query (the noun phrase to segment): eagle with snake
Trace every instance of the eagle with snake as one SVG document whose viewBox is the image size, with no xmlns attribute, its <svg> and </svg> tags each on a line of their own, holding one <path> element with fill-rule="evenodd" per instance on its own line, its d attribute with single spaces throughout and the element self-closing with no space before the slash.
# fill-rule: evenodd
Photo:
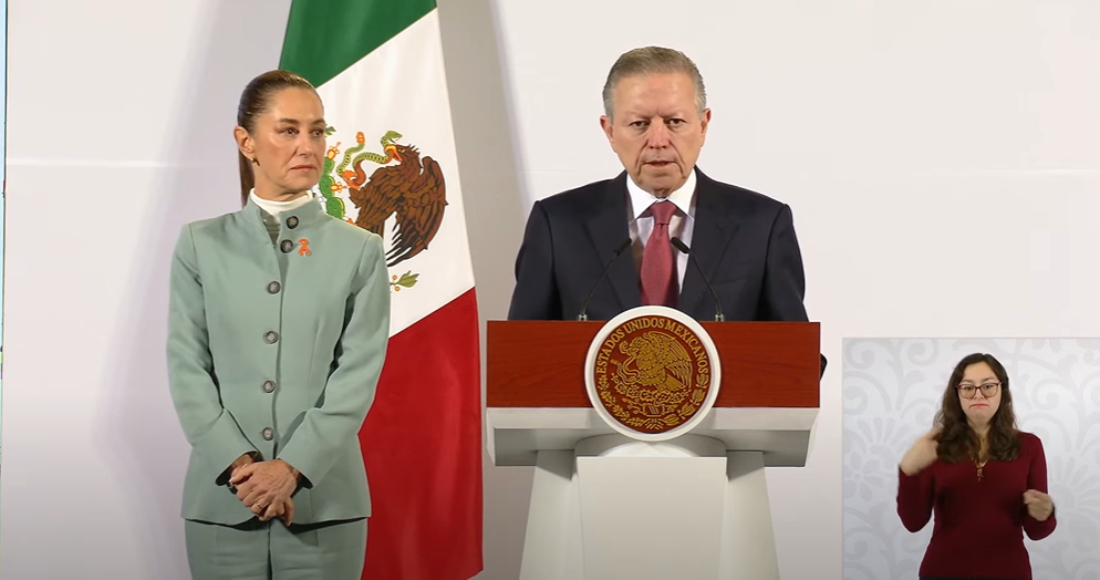
<svg viewBox="0 0 1100 580">
<path fill-rule="evenodd" d="M 637 384 L 654 396 L 685 391 L 692 385 L 692 369 L 691 358 L 686 349 L 670 336 L 658 331 L 650 331 L 634 339 L 620 343 L 619 351 L 629 357 L 621 363 L 614 361 L 618 368 L 618 374 L 624 384 Z"/>
<path fill-rule="evenodd" d="M 383 236 L 385 222 L 394 215 L 396 223 L 391 247 L 386 255 L 388 268 L 412 258 L 426 250 L 440 228 L 447 204 L 445 182 L 442 170 L 438 162 L 430 156 L 421 156 L 417 147 L 395 143 L 402 135 L 390 130 L 381 140 L 385 156 L 369 152 L 351 156 L 363 148 L 364 139 L 362 132 L 357 135 L 358 144 L 345 152 L 344 162 L 335 171 L 347 184 L 349 200 L 359 209 L 355 225 Z M 384 165 L 371 172 L 369 179 L 362 165 L 365 160 Z"/>
</svg>

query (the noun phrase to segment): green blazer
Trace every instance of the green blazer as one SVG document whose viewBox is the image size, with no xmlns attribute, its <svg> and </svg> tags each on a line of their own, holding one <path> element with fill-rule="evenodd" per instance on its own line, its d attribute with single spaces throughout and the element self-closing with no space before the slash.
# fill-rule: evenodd
<svg viewBox="0 0 1100 580">
<path fill-rule="evenodd" d="M 282 459 L 300 471 L 304 481 L 294 496 L 296 524 L 369 517 L 371 504 L 358 433 L 372 403 L 385 356 L 389 333 L 390 291 L 382 241 L 378 235 L 327 215 L 317 202 L 280 214 L 280 234 L 274 242 L 262 219 L 261 209 L 250 201 L 241 211 L 185 225 L 178 239 L 171 268 L 168 355 L 169 387 L 179 419 L 192 448 L 184 485 L 182 518 L 234 525 L 254 517 L 227 486 L 229 465 L 244 453 L 256 453 L 259 460 Z"/>
</svg>

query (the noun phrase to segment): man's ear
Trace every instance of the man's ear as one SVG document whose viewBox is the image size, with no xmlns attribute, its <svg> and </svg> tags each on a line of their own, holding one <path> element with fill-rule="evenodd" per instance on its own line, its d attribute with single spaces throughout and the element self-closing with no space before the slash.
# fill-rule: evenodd
<svg viewBox="0 0 1100 580">
<path fill-rule="evenodd" d="M 701 116 L 701 128 L 702 134 L 705 140 L 706 135 L 709 125 L 711 118 L 711 109 L 707 108 L 703 112 Z"/>
<path fill-rule="evenodd" d="M 614 128 L 612 120 L 606 115 L 602 115 L 600 118 L 600 124 L 613 150 L 615 149 Z"/>
</svg>

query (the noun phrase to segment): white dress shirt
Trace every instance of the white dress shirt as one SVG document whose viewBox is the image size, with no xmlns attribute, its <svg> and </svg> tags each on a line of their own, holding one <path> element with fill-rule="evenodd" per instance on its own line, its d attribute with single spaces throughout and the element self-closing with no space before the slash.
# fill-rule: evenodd
<svg viewBox="0 0 1100 580">
<path fill-rule="evenodd" d="M 648 208 L 660 199 L 641 189 L 628 175 L 627 183 L 628 197 L 628 216 L 630 227 L 630 236 L 632 240 L 632 252 L 636 270 L 640 273 L 644 248 L 654 227 L 654 219 Z M 690 248 L 691 247 L 694 221 L 696 176 L 693 168 L 684 184 L 678 189 L 670 193 L 663 203 L 673 203 L 678 207 L 670 220 L 669 229 L 669 238 L 678 237 Z M 678 286 L 681 291 L 688 262 L 688 256 L 672 247 L 671 251 L 675 252 Z"/>
</svg>

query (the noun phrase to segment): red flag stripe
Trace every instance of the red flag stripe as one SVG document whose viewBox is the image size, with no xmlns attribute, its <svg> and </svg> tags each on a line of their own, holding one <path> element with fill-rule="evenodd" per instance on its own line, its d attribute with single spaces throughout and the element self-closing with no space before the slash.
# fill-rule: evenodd
<svg viewBox="0 0 1100 580">
<path fill-rule="evenodd" d="M 471 290 L 389 339 L 387 358 L 378 387 L 376 399 L 360 433 L 372 499 L 364 580 L 467 580 L 482 571 L 482 466 L 479 335 L 475 289 Z"/>
</svg>

